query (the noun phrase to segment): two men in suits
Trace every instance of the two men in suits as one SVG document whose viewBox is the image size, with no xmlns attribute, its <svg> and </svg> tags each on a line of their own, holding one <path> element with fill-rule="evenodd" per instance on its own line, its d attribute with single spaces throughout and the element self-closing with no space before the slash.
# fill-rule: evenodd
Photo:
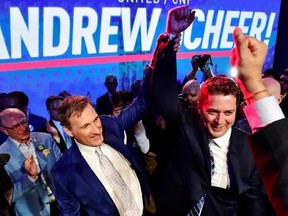
<svg viewBox="0 0 288 216">
<path fill-rule="evenodd" d="M 172 46 L 180 41 L 179 34 L 193 22 L 195 14 L 188 6 L 182 6 L 175 9 L 170 10 L 165 33 L 158 38 L 157 49 L 154 54 L 153 65 L 152 84 L 151 88 L 153 104 L 156 112 L 163 116 L 170 126 L 174 126 L 177 139 L 177 146 L 170 162 L 160 179 L 156 196 L 157 205 L 159 215 L 214 215 L 264 215 L 264 196 L 263 189 L 253 157 L 247 144 L 245 133 L 232 127 L 235 121 L 236 111 L 240 96 L 240 90 L 234 81 L 226 76 L 210 77 L 201 87 L 198 104 L 199 123 L 192 117 L 190 113 L 180 105 L 177 96 L 177 90 L 176 53 Z"/>
<path fill-rule="evenodd" d="M 116 91 L 118 84 L 117 77 L 111 74 L 108 74 L 105 79 L 105 83 L 104 83 L 107 89 L 107 92 L 103 95 L 96 99 L 96 110 L 99 115 L 105 114 L 110 115 L 112 115 L 113 108 L 112 103 L 111 97 Z"/>
<path fill-rule="evenodd" d="M 17 215 L 29 216 L 40 215 L 50 216 L 50 201 L 52 206 L 55 207 L 52 203 L 53 199 L 53 195 L 50 190 L 55 191 L 54 186 L 50 172 L 53 166 L 62 154 L 50 134 L 44 133 L 30 132 L 29 127 L 29 123 L 27 117 L 23 112 L 16 108 L 8 108 L 0 113 L 0 128 L 4 133 L 8 135 L 8 139 L 0 146 L 0 153 L 8 153 L 11 157 L 5 168 L 13 183 L 14 189 L 12 199 L 16 214 Z M 53 210 L 57 211 L 57 207 Z"/>
</svg>

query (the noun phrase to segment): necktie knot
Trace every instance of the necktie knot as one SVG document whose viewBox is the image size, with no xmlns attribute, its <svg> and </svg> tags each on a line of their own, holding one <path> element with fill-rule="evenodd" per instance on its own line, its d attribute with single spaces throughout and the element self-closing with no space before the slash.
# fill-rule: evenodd
<svg viewBox="0 0 288 216">
<path fill-rule="evenodd" d="M 95 151 L 97 155 L 98 155 L 100 159 L 103 159 L 104 155 L 99 145 L 98 147 L 96 147 Z M 108 158 L 108 160 L 109 160 L 109 159 Z M 101 163 L 101 160 L 100 161 Z"/>
</svg>

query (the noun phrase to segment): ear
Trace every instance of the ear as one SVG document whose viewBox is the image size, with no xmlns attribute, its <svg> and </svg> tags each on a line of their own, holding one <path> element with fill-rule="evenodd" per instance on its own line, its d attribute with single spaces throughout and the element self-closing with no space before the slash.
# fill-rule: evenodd
<svg viewBox="0 0 288 216">
<path fill-rule="evenodd" d="M 277 97 L 277 100 L 279 104 L 280 104 L 283 98 L 283 96 L 281 95 Z"/>
<path fill-rule="evenodd" d="M 71 137 L 74 137 L 72 131 L 65 126 L 63 126 L 63 128 L 67 134 Z"/>
<path fill-rule="evenodd" d="M 3 127 L 0 126 L 0 130 L 4 133 L 9 136 L 7 130 Z"/>
</svg>

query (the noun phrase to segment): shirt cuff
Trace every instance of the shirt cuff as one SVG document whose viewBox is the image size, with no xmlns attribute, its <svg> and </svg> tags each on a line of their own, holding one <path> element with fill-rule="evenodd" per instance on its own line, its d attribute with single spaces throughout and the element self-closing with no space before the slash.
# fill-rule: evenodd
<svg viewBox="0 0 288 216">
<path fill-rule="evenodd" d="M 263 127 L 264 127 L 269 124 L 278 120 L 285 118 L 283 113 L 275 96 L 270 96 L 265 98 L 258 100 L 244 108 L 244 112 L 246 116 L 253 133 Z"/>
</svg>

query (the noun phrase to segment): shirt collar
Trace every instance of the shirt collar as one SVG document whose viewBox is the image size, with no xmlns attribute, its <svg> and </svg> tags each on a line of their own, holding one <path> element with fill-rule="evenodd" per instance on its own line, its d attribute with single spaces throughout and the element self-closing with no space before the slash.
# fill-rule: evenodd
<svg viewBox="0 0 288 216">
<path fill-rule="evenodd" d="M 93 146 L 89 146 L 79 143 L 76 139 L 75 142 L 79 149 L 81 153 L 87 154 L 90 155 L 94 155 L 96 151 L 96 148 L 98 147 Z M 102 143 L 101 145 L 103 145 Z"/>
<path fill-rule="evenodd" d="M 59 121 L 55 121 L 57 120 L 52 119 L 52 121 L 57 128 L 57 129 L 62 128 L 61 122 Z"/>
<path fill-rule="evenodd" d="M 52 122 L 57 126 L 62 126 L 60 121 L 55 121 L 57 120 L 52 119 Z"/>
<path fill-rule="evenodd" d="M 213 139 L 213 140 L 217 145 L 218 146 L 221 148 L 226 147 L 228 147 L 230 138 L 231 136 L 232 129 L 230 127 L 227 132 L 222 136 L 218 138 Z"/>
<path fill-rule="evenodd" d="M 27 141 L 27 145 L 26 143 L 21 143 L 15 140 L 10 137 L 9 138 L 16 146 L 18 149 L 21 145 L 25 145 L 29 146 L 32 141 L 31 136 L 30 138 L 28 142 Z"/>
</svg>

